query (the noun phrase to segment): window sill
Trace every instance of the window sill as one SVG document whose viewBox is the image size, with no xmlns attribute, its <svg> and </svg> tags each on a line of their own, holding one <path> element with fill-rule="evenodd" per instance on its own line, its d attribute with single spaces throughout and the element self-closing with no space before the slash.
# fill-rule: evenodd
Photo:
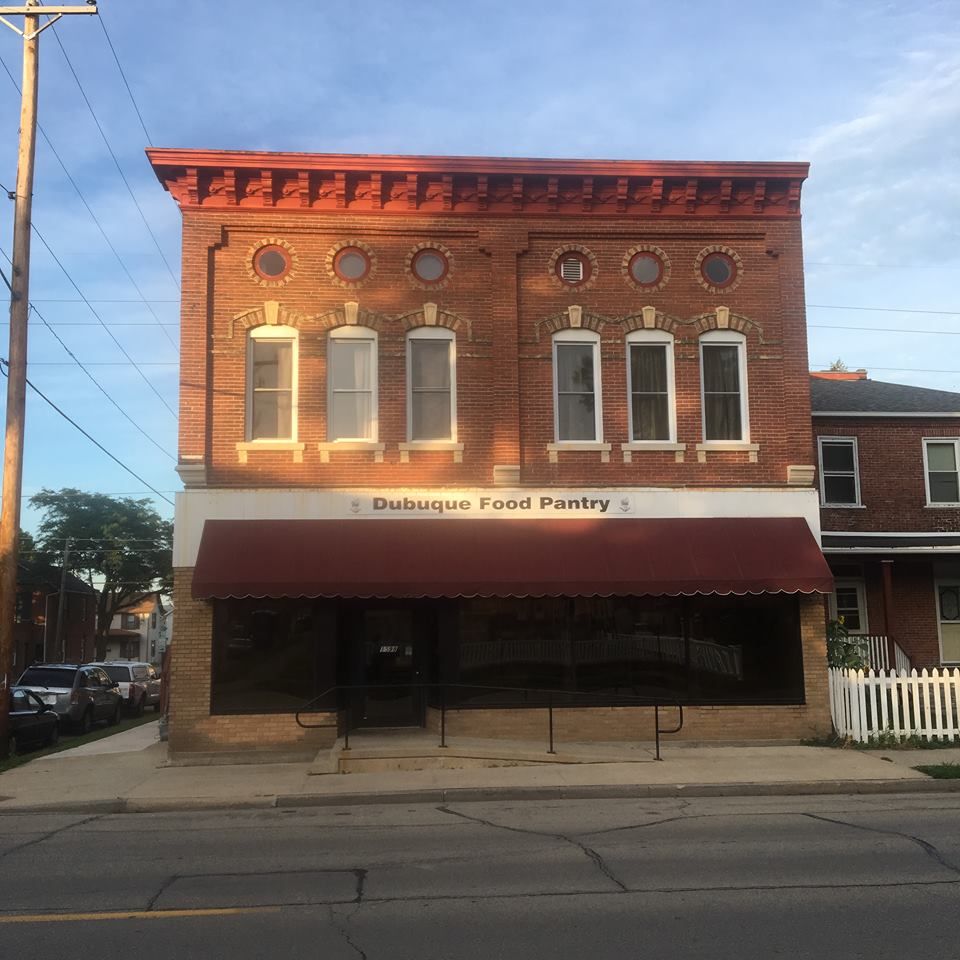
<svg viewBox="0 0 960 960">
<path fill-rule="evenodd" d="M 620 444 L 624 463 L 632 463 L 632 452 L 675 452 L 675 462 L 683 462 L 686 444 L 666 441 L 632 441 Z"/>
<path fill-rule="evenodd" d="M 550 463 L 558 463 L 560 452 L 601 452 L 601 462 L 606 463 L 610 462 L 610 452 L 613 444 L 596 441 L 561 441 L 545 445 Z"/>
<path fill-rule="evenodd" d="M 706 453 L 711 452 L 747 452 L 749 456 L 749 462 L 754 463 L 758 461 L 759 444 L 742 441 L 706 441 L 696 444 L 698 462 L 702 463 L 706 462 Z"/>
<path fill-rule="evenodd" d="M 821 503 L 821 508 L 824 509 L 842 510 L 857 509 L 866 509 L 866 506 L 862 504 L 841 504 Z"/>
<path fill-rule="evenodd" d="M 453 463 L 462 463 L 464 444 L 452 441 L 432 440 L 434 441 L 411 441 L 399 443 L 397 448 L 400 452 L 400 463 L 409 463 L 409 455 L 411 451 L 438 452 L 453 452 Z"/>
<path fill-rule="evenodd" d="M 960 503 L 925 503 L 925 509 L 946 509 L 951 510 L 960 509 Z"/>
<path fill-rule="evenodd" d="M 254 440 L 236 444 L 239 463 L 247 463 L 248 453 L 252 451 L 257 452 L 292 452 L 294 463 L 303 463 L 303 454 L 306 444 L 302 442 L 283 440 Z"/>
<path fill-rule="evenodd" d="M 321 463 L 330 463 L 330 452 L 372 452 L 376 463 L 382 463 L 385 444 L 374 441 L 354 440 L 340 440 L 336 441 L 322 442 L 317 443 L 317 450 L 321 452 Z"/>
</svg>

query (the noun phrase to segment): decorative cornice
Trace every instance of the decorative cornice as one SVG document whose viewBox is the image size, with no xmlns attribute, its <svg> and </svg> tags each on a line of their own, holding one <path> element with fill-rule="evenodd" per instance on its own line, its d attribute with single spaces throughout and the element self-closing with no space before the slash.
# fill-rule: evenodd
<svg viewBox="0 0 960 960">
<path fill-rule="evenodd" d="M 392 156 L 215 151 L 149 148 L 146 152 L 159 180 L 183 208 L 217 209 L 291 209 L 337 212 L 542 215 L 556 214 L 688 217 L 738 217 L 791 219 L 799 216 L 800 188 L 808 173 L 807 163 L 680 162 L 614 161 L 500 158 Z"/>
</svg>

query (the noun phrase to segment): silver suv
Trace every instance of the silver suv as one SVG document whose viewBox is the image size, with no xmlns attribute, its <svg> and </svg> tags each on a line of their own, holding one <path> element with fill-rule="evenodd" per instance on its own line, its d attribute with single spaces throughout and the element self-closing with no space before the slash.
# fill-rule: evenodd
<svg viewBox="0 0 960 960">
<path fill-rule="evenodd" d="M 121 719 L 122 701 L 117 684 L 102 668 L 92 665 L 53 663 L 49 664 L 35 664 L 27 668 L 20 677 L 17 685 L 28 689 L 35 693 L 45 705 L 54 710 L 62 720 L 81 733 L 88 733 L 95 721 L 105 720 L 113 726 Z"/>
<path fill-rule="evenodd" d="M 150 663 L 121 660 L 95 662 L 89 665 L 101 667 L 118 685 L 126 707 L 135 715 L 140 716 L 148 706 L 159 710 L 161 687 L 161 681 L 154 666 Z"/>
</svg>

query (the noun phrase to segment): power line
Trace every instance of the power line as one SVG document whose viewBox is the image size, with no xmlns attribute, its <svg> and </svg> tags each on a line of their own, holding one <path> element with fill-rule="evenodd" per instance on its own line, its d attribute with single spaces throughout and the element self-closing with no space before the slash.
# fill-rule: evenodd
<svg viewBox="0 0 960 960">
<path fill-rule="evenodd" d="M 62 327 L 86 327 L 88 326 L 99 327 L 101 324 L 87 321 L 53 321 L 48 325 Z M 159 324 L 136 322 L 125 322 L 121 321 L 108 324 L 106 325 L 111 328 L 134 327 L 151 328 Z M 31 298 L 31 304 L 42 303 L 47 303 L 52 301 L 36 300 Z M 179 326 L 175 323 L 168 323 L 158 325 L 162 326 Z M 0 320 L 0 326 L 9 325 L 9 321 L 4 321 Z M 99 301 L 91 300 L 91 304 Z M 78 303 L 83 302 L 78 300 Z"/>
<path fill-rule="evenodd" d="M 94 377 L 87 368 L 75 355 L 72 351 L 34 306 L 31 304 L 32 311 L 49 329 L 51 333 L 77 365 L 120 413 L 134 428 L 167 457 L 176 462 L 176 457 L 159 444 L 153 437 L 132 418 Z"/>
<path fill-rule="evenodd" d="M 960 374 L 960 370 L 952 369 L 912 368 L 895 367 L 875 366 L 871 364 L 851 364 L 849 365 L 851 369 L 864 369 L 888 371 L 913 372 L 941 374 Z M 817 365 L 826 369 L 831 364 L 825 363 Z"/>
<path fill-rule="evenodd" d="M 124 71 L 119 60 L 116 50 L 107 30 L 102 11 L 97 18 L 101 26 L 102 30 L 112 54 L 130 99 L 146 138 L 148 145 L 153 146 L 153 141 L 147 129 L 142 115 L 133 94 Z"/>
<path fill-rule="evenodd" d="M 173 507 L 174 502 L 160 492 L 108 450 L 93 437 L 82 427 L 51 400 L 28 379 L 26 379 L 27 385 L 51 407 L 119 466 L 162 499 Z M 9 376 L 6 368 L 10 365 L 6 359 L 0 357 L 0 371 L 5 376 Z"/>
<path fill-rule="evenodd" d="M 934 310 L 899 308 L 887 308 L 866 306 L 844 305 L 830 305 L 807 303 L 807 308 L 845 310 L 875 312 L 920 314 L 927 315 L 960 316 L 960 311 Z"/>
<path fill-rule="evenodd" d="M 938 335 L 960 335 L 960 330 L 929 330 L 906 328 L 896 328 L 853 326 L 826 324 L 808 324 L 808 328 L 864 331 L 868 332 L 891 333 L 921 334 Z"/>
<path fill-rule="evenodd" d="M 142 378 L 172 416 L 177 417 L 175 412 L 140 368 L 115 336 L 94 307 L 87 301 L 82 291 L 59 259 L 54 253 L 34 223 L 33 230 L 51 256 L 77 292 L 83 298 L 91 312 L 100 323 L 123 354 L 137 370 Z"/>
<path fill-rule="evenodd" d="M 86 366 L 128 366 L 132 365 L 137 368 L 144 367 L 155 367 L 178 366 L 178 363 L 174 361 L 166 362 L 139 362 L 131 361 L 87 361 Z M 70 364 L 65 361 L 31 361 L 30 365 L 34 367 L 39 366 L 69 366 Z"/>
<path fill-rule="evenodd" d="M 118 251 L 111 241 L 98 217 L 88 202 L 82 191 L 70 173 L 56 148 L 42 126 L 38 124 L 38 128 L 46 143 L 98 229 L 104 240 L 140 297 L 140 301 L 130 301 L 144 303 L 171 344 L 176 349 L 177 344 L 167 331 L 163 328 L 159 317 L 156 313 Z M 15 88 L 19 91 L 19 85 L 1 57 L 0 62 Z"/>
<path fill-rule="evenodd" d="M 148 232 L 176 287 L 180 290 L 180 285 L 137 199 L 110 143 L 68 55 L 55 27 L 52 31 L 61 50 L 68 67 L 76 82 L 82 97 L 89 111 L 126 188 L 132 199 Z"/>
</svg>

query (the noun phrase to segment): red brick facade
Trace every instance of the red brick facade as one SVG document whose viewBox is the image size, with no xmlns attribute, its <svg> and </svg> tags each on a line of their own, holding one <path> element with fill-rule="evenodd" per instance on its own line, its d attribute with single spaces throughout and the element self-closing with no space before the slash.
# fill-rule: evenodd
<svg viewBox="0 0 960 960">
<path fill-rule="evenodd" d="M 663 164 L 439 158 L 355 157 L 150 150 L 151 163 L 184 212 L 179 457 L 186 484 L 212 491 L 371 488 L 486 488 L 505 481 L 516 487 L 667 488 L 683 491 L 813 492 L 799 197 L 805 164 Z M 257 724 L 253 718 L 209 716 L 210 617 L 202 602 L 188 599 L 193 556 L 185 548 L 178 556 L 171 742 L 179 750 L 246 744 Z M 329 330 L 354 323 L 377 332 L 378 448 L 320 449 L 327 440 L 327 355 Z M 246 444 L 247 331 L 274 323 L 297 330 L 299 384 L 295 443 L 273 450 Z M 447 327 L 456 338 L 456 449 L 408 449 L 406 333 L 420 326 Z M 637 329 L 663 329 L 674 335 L 676 442 L 665 449 L 621 450 L 629 440 L 626 336 Z M 577 327 L 599 333 L 602 433 L 593 449 L 555 449 L 552 334 Z M 717 328 L 745 335 L 749 434 L 742 442 L 703 448 L 700 337 Z M 817 679 L 824 638 L 809 622 L 816 600 L 802 602 L 808 706 L 746 711 L 742 735 L 802 736 L 824 727 L 827 707 Z M 347 283 L 332 270 L 334 254 L 350 242 L 370 255 L 370 274 L 358 283 Z M 251 267 L 256 249 L 264 243 L 281 247 L 293 261 L 288 276 L 266 281 Z M 413 254 L 427 246 L 447 253 L 447 273 L 436 285 L 420 283 L 410 271 Z M 708 250 L 724 251 L 737 265 L 736 279 L 723 290 L 706 283 L 699 264 Z M 665 267 L 658 283 L 641 288 L 627 271 L 631 253 L 654 248 Z M 555 272 L 558 252 L 580 250 L 591 274 L 581 285 L 566 286 Z M 713 708 L 705 708 L 690 737 L 730 735 L 736 722 L 709 721 Z M 288 719 L 271 721 L 269 743 L 299 740 Z M 768 712 L 794 718 L 770 724 Z"/>
</svg>

